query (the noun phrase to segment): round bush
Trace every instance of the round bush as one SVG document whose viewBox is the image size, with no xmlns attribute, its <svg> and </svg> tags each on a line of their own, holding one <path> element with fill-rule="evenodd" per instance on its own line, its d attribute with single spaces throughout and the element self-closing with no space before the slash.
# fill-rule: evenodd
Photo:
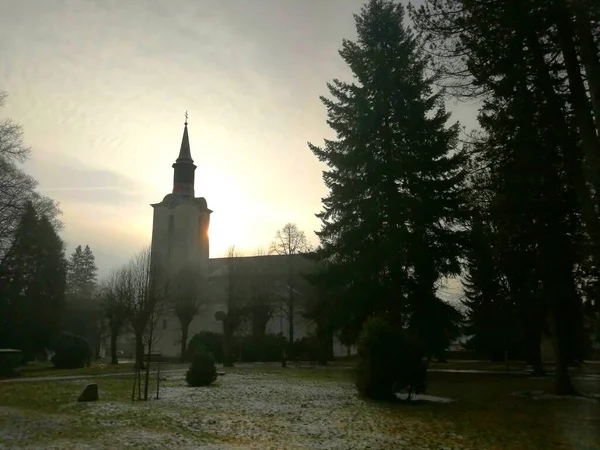
<svg viewBox="0 0 600 450">
<path fill-rule="evenodd" d="M 186 375 L 186 379 L 188 386 L 194 387 L 205 386 L 209 385 L 215 381 L 217 377 L 215 363 L 213 358 L 207 351 L 199 351 L 193 355 L 192 361 Z"/>
<path fill-rule="evenodd" d="M 376 317 L 368 319 L 365 324 L 358 341 L 358 353 L 356 386 L 360 394 L 366 397 L 378 400 L 384 400 L 395 399 L 395 391 L 408 390 L 409 400 L 412 394 L 425 392 L 426 386 L 426 371 L 427 367 L 417 343 L 403 330 L 393 326 L 381 318 Z"/>
<path fill-rule="evenodd" d="M 90 361 L 92 354 L 91 348 L 86 340 L 79 336 L 74 335 L 63 331 L 57 338 L 54 348 L 54 354 L 51 359 L 52 362 L 55 368 L 66 369 L 75 369 L 84 367 L 85 364 Z"/>
<path fill-rule="evenodd" d="M 219 333 L 207 331 L 203 331 L 195 334 L 190 340 L 187 349 L 186 360 L 192 362 L 194 354 L 201 352 L 207 352 L 213 357 L 216 362 L 223 362 L 223 335 Z"/>
</svg>

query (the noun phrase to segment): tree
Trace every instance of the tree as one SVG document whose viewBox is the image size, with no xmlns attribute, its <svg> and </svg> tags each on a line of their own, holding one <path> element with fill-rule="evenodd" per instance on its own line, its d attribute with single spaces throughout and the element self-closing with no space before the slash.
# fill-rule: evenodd
<svg viewBox="0 0 600 450">
<path fill-rule="evenodd" d="M 296 224 L 292 223 L 287 223 L 281 229 L 276 232 L 275 239 L 270 246 L 270 253 L 285 256 L 288 270 L 287 283 L 287 295 L 285 299 L 280 312 L 288 322 L 288 337 L 290 345 L 289 357 L 293 358 L 294 327 L 297 312 L 296 309 L 296 273 L 294 263 L 295 255 L 303 254 L 309 252 L 311 249 L 304 232 L 298 228 Z"/>
<path fill-rule="evenodd" d="M 96 302 L 95 291 L 97 280 L 97 269 L 94 256 L 89 246 L 86 245 L 84 250 L 79 244 L 69 259 L 67 267 L 67 298 L 65 324 L 67 330 L 86 339 L 91 344 L 97 359 L 99 353 L 101 340 L 102 322 L 103 317 L 100 305 Z"/>
<path fill-rule="evenodd" d="M 0 120 L 0 261 L 10 246 L 21 217 L 25 210 L 28 202 L 33 205 L 38 214 L 45 215 L 51 222 L 57 232 L 63 225 L 57 218 L 60 213 L 57 203 L 49 198 L 41 195 L 35 191 L 38 182 L 16 165 L 25 161 L 29 157 L 30 149 L 24 145 L 22 128 L 10 119 Z M 4 105 L 7 95 L 4 91 L 0 91 L 0 108 Z"/>
<path fill-rule="evenodd" d="M 336 317 L 340 317 L 333 309 L 335 304 L 324 289 L 317 289 L 313 288 L 307 298 L 302 315 L 307 319 L 313 322 L 316 327 L 317 352 L 316 357 L 318 365 L 326 365 L 333 357 L 333 340 L 334 334 L 337 329 L 336 322 Z M 310 284 L 313 279 L 313 273 L 306 276 Z"/>
<path fill-rule="evenodd" d="M 44 353 L 59 330 L 64 304 L 66 277 L 66 262 L 64 256 L 64 245 L 47 217 L 38 215 L 32 203 L 27 203 L 16 230 L 12 244 L 5 255 L 0 270 L 0 314 L 2 322 L 0 329 L 0 345 L 22 349 L 27 358 Z"/>
<path fill-rule="evenodd" d="M 242 323 L 246 312 L 247 284 L 246 282 L 247 268 L 242 259 L 242 253 L 236 250 L 234 246 L 230 246 L 227 252 L 227 311 L 218 312 L 217 320 L 222 321 L 223 329 L 223 362 L 225 367 L 233 367 L 233 336 Z"/>
<path fill-rule="evenodd" d="M 356 337 L 367 317 L 385 312 L 395 326 L 406 326 L 412 321 L 415 329 L 425 334 L 427 310 L 440 302 L 435 293 L 438 279 L 460 273 L 459 256 L 463 253 L 461 224 L 466 211 L 464 195 L 464 154 L 457 149 L 458 124 L 446 127 L 450 115 L 444 110 L 442 93 L 433 93 L 432 84 L 434 79 L 426 74 L 428 60 L 410 29 L 404 26 L 404 7 L 389 0 L 370 0 L 355 17 L 358 41 L 344 40 L 340 54 L 353 72 L 355 83 L 334 80 L 328 86 L 332 99 L 320 97 L 327 108 L 328 123 L 337 135 L 337 140 L 326 140 L 323 148 L 308 144 L 313 153 L 329 166 L 322 176 L 330 193 L 323 200 L 324 210 L 318 216 L 322 222 L 318 257 L 327 267 L 317 279 L 317 285 L 336 288 L 334 297 L 345 304 L 345 331 Z"/>
<path fill-rule="evenodd" d="M 190 265 L 184 265 L 175 276 L 174 282 L 171 285 L 171 292 L 173 303 L 174 311 L 180 322 L 182 335 L 181 342 L 181 352 L 180 356 L 181 362 L 184 362 L 187 354 L 186 347 L 188 340 L 189 328 L 193 319 L 199 312 L 206 300 L 206 287 L 199 275 L 198 269 Z"/>
<path fill-rule="evenodd" d="M 600 224 L 598 220 L 598 170 L 597 139 L 591 131 L 591 108 L 582 87 L 572 29 L 574 12 L 563 0 L 540 3 L 531 1 L 490 3 L 482 1 L 445 0 L 429 1 L 413 15 L 416 25 L 426 36 L 431 49 L 445 61 L 447 79 L 461 78 L 462 83 L 477 87 L 467 94 L 481 96 L 483 101 L 478 121 L 488 137 L 480 151 L 491 170 L 493 189 L 497 197 L 495 219 L 502 242 L 502 261 L 511 293 L 524 321 L 527 315 L 535 316 L 534 328 L 526 327 L 532 342 L 539 339 L 541 325 L 549 312 L 556 351 L 556 393 L 571 394 L 575 392 L 568 373 L 568 355 L 574 351 L 574 339 L 581 322 L 575 267 L 586 252 L 599 262 Z"/>
<path fill-rule="evenodd" d="M 114 271 L 107 278 L 103 280 L 98 287 L 96 296 L 100 305 L 103 315 L 107 322 L 110 335 L 110 345 L 111 365 L 118 365 L 117 343 L 118 337 L 126 323 L 127 317 L 127 310 L 126 306 L 122 301 L 118 294 L 120 275 L 118 271 Z"/>
<path fill-rule="evenodd" d="M 150 248 L 146 248 L 132 258 L 129 263 L 119 270 L 116 275 L 116 289 L 117 301 L 122 304 L 126 314 L 127 320 L 134 334 L 136 350 L 136 368 L 144 368 L 143 360 L 145 345 L 147 345 L 149 354 L 155 338 L 154 331 L 163 311 L 168 287 L 167 281 L 158 274 L 165 273 L 160 270 L 160 262 L 151 260 Z"/>
</svg>

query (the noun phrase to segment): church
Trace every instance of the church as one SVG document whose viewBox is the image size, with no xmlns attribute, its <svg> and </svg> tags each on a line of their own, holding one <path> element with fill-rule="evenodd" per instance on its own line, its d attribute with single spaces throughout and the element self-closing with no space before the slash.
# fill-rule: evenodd
<svg viewBox="0 0 600 450">
<path fill-rule="evenodd" d="M 217 320 L 218 314 L 226 313 L 232 292 L 232 282 L 235 277 L 236 289 L 244 292 L 236 292 L 237 297 L 249 298 L 251 292 L 260 289 L 267 293 L 271 303 L 271 313 L 265 327 L 267 333 L 281 333 L 288 338 L 291 314 L 295 340 L 311 334 L 315 326 L 302 316 L 302 306 L 306 297 L 310 294 L 310 287 L 302 275 L 313 268 L 314 262 L 302 255 L 271 255 L 243 257 L 210 258 L 209 234 L 210 218 L 213 213 L 204 197 L 196 197 L 195 186 L 195 165 L 192 156 L 186 116 L 179 154 L 173 165 L 173 189 L 161 202 L 153 204 L 153 222 L 151 248 L 152 266 L 157 267 L 172 280 L 177 279 L 176 274 L 186 267 L 191 267 L 203 293 L 199 310 L 190 324 L 188 338 L 201 331 L 223 332 L 222 322 Z M 165 359 L 180 357 L 182 335 L 181 324 L 173 308 L 167 305 L 156 325 L 153 350 L 161 353 Z M 347 353 L 347 349 L 334 340 L 334 354 L 341 355 Z M 235 331 L 238 336 L 248 332 L 250 327 L 246 325 Z M 290 314 L 288 301 L 290 295 L 294 296 L 294 307 Z"/>
</svg>

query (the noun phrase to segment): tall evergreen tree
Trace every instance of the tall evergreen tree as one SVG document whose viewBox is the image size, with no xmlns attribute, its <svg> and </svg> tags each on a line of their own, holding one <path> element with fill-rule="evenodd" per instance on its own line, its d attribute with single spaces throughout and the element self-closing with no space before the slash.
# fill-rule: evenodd
<svg viewBox="0 0 600 450">
<path fill-rule="evenodd" d="M 95 294 L 97 279 L 97 269 L 93 253 L 87 244 L 84 249 L 80 244 L 71 255 L 68 261 L 67 269 L 67 297 L 66 312 L 64 320 L 64 325 L 66 329 L 75 334 L 84 337 L 91 344 L 97 358 L 100 348 L 103 316 L 99 302 Z"/>
<path fill-rule="evenodd" d="M 90 297 L 95 287 L 97 280 L 97 268 L 95 264 L 95 258 L 89 246 L 87 244 L 83 250 L 81 245 L 78 245 L 68 261 L 68 289 L 70 294 L 80 297 Z"/>
<path fill-rule="evenodd" d="M 337 297 L 346 304 L 346 328 L 356 333 L 370 314 L 386 314 L 398 325 L 410 325 L 432 352 L 434 343 L 427 331 L 432 317 L 427 313 L 442 302 L 435 294 L 439 278 L 460 272 L 458 258 L 462 251 L 462 233 L 459 228 L 465 209 L 463 193 L 464 157 L 457 149 L 458 124 L 446 128 L 449 114 L 444 110 L 441 93 L 432 92 L 432 79 L 426 75 L 427 59 L 411 30 L 403 25 L 405 8 L 391 0 L 370 0 L 355 17 L 358 41 L 344 40 L 340 54 L 353 72 L 356 82 L 350 84 L 335 79 L 328 87 L 333 99 L 321 98 L 328 111 L 328 123 L 337 134 L 337 140 L 327 140 L 323 148 L 309 144 L 314 154 L 329 166 L 323 177 L 330 194 L 323 199 L 324 211 L 317 215 L 321 220 L 319 258 L 326 263 L 327 270 L 317 279 L 320 284 L 337 287 Z"/>
<path fill-rule="evenodd" d="M 0 345 L 22 349 L 28 358 L 44 352 L 59 329 L 64 306 L 66 275 L 66 263 L 64 257 L 64 246 L 49 219 L 44 216 L 38 217 L 33 204 L 28 202 L 17 228 L 13 242 L 4 258 L 0 271 L 0 299 L 3 325 L 0 332 Z"/>
<path fill-rule="evenodd" d="M 530 0 L 491 3 L 483 1 L 442 0 L 428 2 L 414 17 L 419 29 L 427 34 L 430 43 L 450 64 L 446 73 L 455 79 L 458 74 L 463 84 L 476 86 L 469 94 L 482 94 L 484 102 L 478 119 L 487 136 L 483 157 L 492 169 L 493 187 L 497 200 L 494 218 L 501 241 L 501 258 L 513 298 L 520 308 L 523 322 L 528 318 L 535 319 L 526 331 L 531 333 L 530 341 L 539 340 L 546 312 L 550 313 L 552 333 L 556 339 L 556 393 L 569 394 L 574 392 L 567 368 L 569 356 L 573 354 L 581 317 L 577 293 L 575 268 L 582 257 L 580 238 L 587 234 L 591 241 L 587 248 L 596 255 L 597 205 L 587 183 L 594 184 L 595 168 L 589 149 L 594 145 L 582 128 L 580 87 L 569 66 L 568 49 L 556 34 L 565 33 L 563 19 L 571 20 L 561 1 L 540 3 Z M 565 71 L 568 75 L 569 89 L 565 83 Z M 581 232 L 585 223 L 586 233 Z"/>
</svg>

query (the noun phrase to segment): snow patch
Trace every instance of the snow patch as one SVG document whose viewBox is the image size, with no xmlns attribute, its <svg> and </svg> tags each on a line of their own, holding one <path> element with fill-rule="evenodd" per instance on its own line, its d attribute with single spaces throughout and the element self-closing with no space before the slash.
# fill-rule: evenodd
<svg viewBox="0 0 600 450">
<path fill-rule="evenodd" d="M 411 401 L 418 402 L 423 402 L 444 403 L 451 403 L 457 401 L 451 398 L 424 394 L 413 394 L 411 397 Z M 409 394 L 405 393 L 397 394 L 397 397 L 402 400 L 407 400 Z"/>
</svg>

